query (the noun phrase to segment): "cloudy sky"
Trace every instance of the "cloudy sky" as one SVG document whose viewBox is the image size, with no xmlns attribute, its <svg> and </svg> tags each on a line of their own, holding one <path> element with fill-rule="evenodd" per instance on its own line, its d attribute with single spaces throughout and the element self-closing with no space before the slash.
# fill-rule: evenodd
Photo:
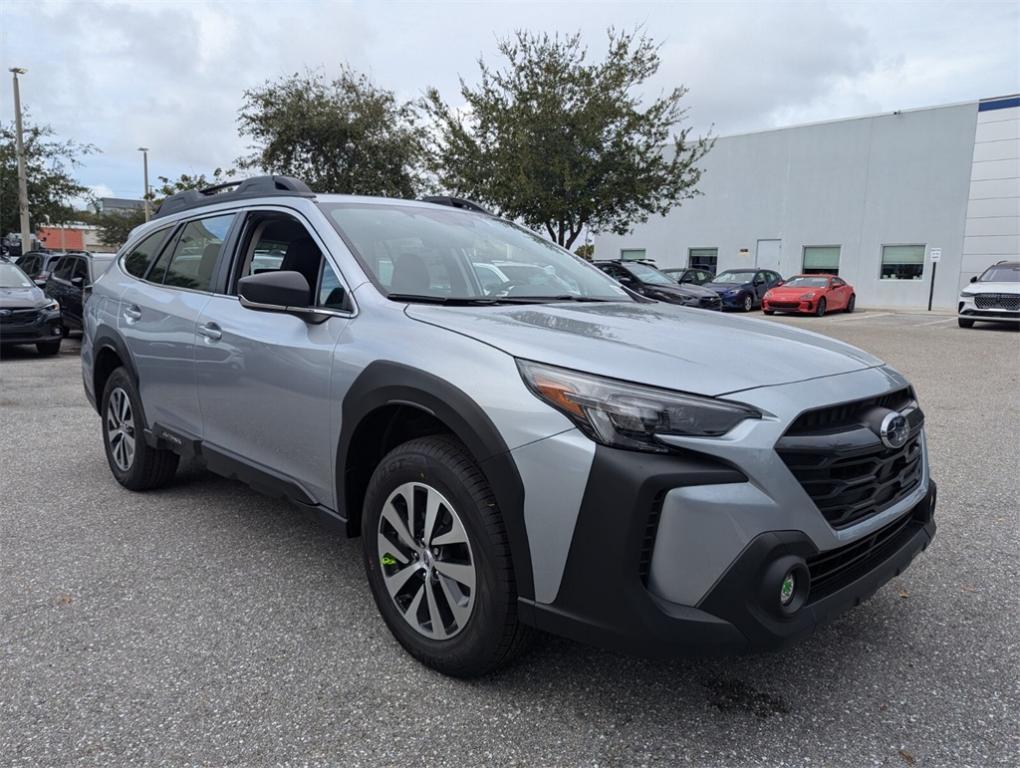
<svg viewBox="0 0 1020 768">
<path fill-rule="evenodd" d="M 345 61 L 405 98 L 415 98 L 429 85 L 437 86 L 451 104 L 459 104 L 458 75 L 474 82 L 479 56 L 496 63 L 496 40 L 520 28 L 538 31 L 582 31 L 594 55 L 604 50 L 606 27 L 642 27 L 662 45 L 662 67 L 648 93 L 685 83 L 690 121 L 697 130 L 723 135 L 799 123 L 968 100 L 1020 91 L 1020 2 L 674 2 L 670 3 L 608 2 L 317 2 L 310 0 L 179 0 L 175 1 L 4 0 L 0 6 L 0 55 L 4 70 L 17 65 L 30 70 L 22 81 L 22 98 L 34 121 L 50 124 L 60 136 L 96 145 L 102 152 L 87 159 L 78 176 L 99 194 L 139 197 L 142 185 L 139 145 L 151 147 L 151 176 L 201 172 L 232 164 L 246 150 L 234 123 L 244 89 L 310 67 L 328 74 Z M 0 120 L 13 117 L 9 80 L 0 85 Z"/>
</svg>

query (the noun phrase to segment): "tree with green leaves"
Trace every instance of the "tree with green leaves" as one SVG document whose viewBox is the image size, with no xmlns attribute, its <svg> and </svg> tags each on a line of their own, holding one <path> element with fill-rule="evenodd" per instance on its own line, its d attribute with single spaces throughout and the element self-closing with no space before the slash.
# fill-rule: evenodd
<svg viewBox="0 0 1020 768">
<path fill-rule="evenodd" d="M 95 147 L 70 140 L 61 141 L 55 138 L 53 129 L 48 126 L 31 124 L 25 121 L 24 136 L 30 221 L 33 230 L 47 222 L 64 223 L 74 220 L 77 214 L 71 208 L 72 198 L 89 198 L 89 190 L 77 182 L 73 174 L 82 157 L 96 151 Z M 18 192 L 17 159 L 15 127 L 13 123 L 0 125 L 0 233 L 20 231 Z"/>
<path fill-rule="evenodd" d="M 295 74 L 246 91 L 238 120 L 240 134 L 252 140 L 253 154 L 238 160 L 239 166 L 300 178 L 317 191 L 402 197 L 414 197 L 421 184 L 419 172 L 422 148 L 417 125 L 417 113 L 413 103 L 400 103 L 393 92 L 377 87 L 364 75 L 344 66 L 335 79 L 328 81 L 319 73 Z"/>
<path fill-rule="evenodd" d="M 424 108 L 435 124 L 435 141 L 430 147 L 430 165 L 441 186 L 453 194 L 484 202 L 503 215 L 545 232 L 558 243 L 569 248 L 585 229 L 623 234 L 653 214 L 663 214 L 695 194 L 701 172 L 697 165 L 712 145 L 709 139 L 689 140 L 690 127 L 683 127 L 686 111 L 680 104 L 687 90 L 681 85 L 646 102 L 638 91 L 660 68 L 659 46 L 642 34 L 609 30 L 608 54 L 600 61 L 591 61 L 579 34 L 562 37 L 520 31 L 497 47 L 508 63 L 504 69 L 494 69 L 480 59 L 481 79 L 475 88 L 460 80 L 466 108 L 453 111 L 434 88 L 427 92 Z"/>
<path fill-rule="evenodd" d="M 80 217 L 99 227 L 100 239 L 104 245 L 118 248 L 125 243 L 132 230 L 144 222 L 144 208 L 127 211 L 105 211 L 99 210 Z M 236 175 L 236 170 L 217 168 L 210 174 L 183 174 L 176 178 L 157 176 L 158 185 L 148 194 L 154 211 L 167 196 L 186 190 L 206 188 L 227 182 Z"/>
</svg>

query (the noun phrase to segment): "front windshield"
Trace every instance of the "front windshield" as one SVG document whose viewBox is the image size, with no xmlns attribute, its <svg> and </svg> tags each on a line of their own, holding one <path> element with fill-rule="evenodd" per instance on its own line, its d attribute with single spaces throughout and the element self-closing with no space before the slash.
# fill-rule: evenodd
<svg viewBox="0 0 1020 768">
<path fill-rule="evenodd" d="M 828 285 L 828 278 L 820 277 L 810 277 L 798 276 L 790 279 L 783 285 L 786 287 L 823 288 Z"/>
<path fill-rule="evenodd" d="M 10 289 L 25 288 L 30 288 L 35 285 L 29 277 L 19 268 L 13 264 L 7 263 L 0 263 L 0 288 Z"/>
<path fill-rule="evenodd" d="M 989 268 L 979 279 L 980 282 L 1020 282 L 1020 264 L 1015 265 L 997 265 Z"/>
<path fill-rule="evenodd" d="M 439 206 L 338 203 L 322 203 L 322 207 L 376 283 L 386 294 L 437 300 L 461 301 L 536 300 L 565 299 L 613 301 L 633 301 L 616 282 L 588 263 L 527 230 L 500 219 Z"/>
<path fill-rule="evenodd" d="M 638 263 L 627 263 L 622 266 L 640 281 L 647 284 L 668 285 L 674 285 L 675 281 L 656 269 L 647 265 Z"/>
<path fill-rule="evenodd" d="M 714 278 L 713 282 L 718 283 L 743 283 L 752 282 L 756 272 L 752 270 L 729 270 L 721 273 Z"/>
</svg>

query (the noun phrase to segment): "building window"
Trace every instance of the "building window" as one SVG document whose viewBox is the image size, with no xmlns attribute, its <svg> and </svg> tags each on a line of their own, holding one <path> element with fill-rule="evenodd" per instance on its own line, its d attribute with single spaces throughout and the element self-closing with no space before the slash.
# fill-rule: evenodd
<svg viewBox="0 0 1020 768">
<path fill-rule="evenodd" d="M 621 260 L 644 260 L 646 257 L 646 249 L 621 249 L 620 254 Z"/>
<path fill-rule="evenodd" d="M 821 273 L 837 275 L 839 271 L 839 262 L 841 246 L 804 246 L 803 251 L 803 274 L 817 274 Z"/>
<path fill-rule="evenodd" d="M 882 247 L 881 279 L 900 280 L 921 280 L 923 272 L 924 264 L 925 245 L 887 245 Z"/>
<path fill-rule="evenodd" d="M 714 274 L 717 270 L 718 252 L 718 248 L 690 248 L 688 252 L 688 267 L 694 269 L 700 269 L 709 271 Z"/>
</svg>

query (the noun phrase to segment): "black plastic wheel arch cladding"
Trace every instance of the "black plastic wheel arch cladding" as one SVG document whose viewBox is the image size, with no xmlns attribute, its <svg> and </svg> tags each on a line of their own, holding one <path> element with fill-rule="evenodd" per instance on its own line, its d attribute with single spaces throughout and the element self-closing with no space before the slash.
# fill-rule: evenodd
<svg viewBox="0 0 1020 768">
<path fill-rule="evenodd" d="M 355 380 L 343 399 L 341 429 L 335 471 L 337 499 L 347 523 L 348 535 L 359 535 L 364 488 L 349 482 L 348 474 L 352 466 L 351 444 L 358 427 L 366 417 L 382 407 L 397 405 L 419 408 L 439 420 L 464 444 L 483 472 L 499 505 L 511 548 L 518 597 L 531 599 L 535 596 L 529 544 L 524 517 L 524 486 L 508 447 L 497 429 L 481 407 L 467 394 L 445 380 L 419 369 L 389 361 L 376 361 L 366 367 Z"/>
</svg>

